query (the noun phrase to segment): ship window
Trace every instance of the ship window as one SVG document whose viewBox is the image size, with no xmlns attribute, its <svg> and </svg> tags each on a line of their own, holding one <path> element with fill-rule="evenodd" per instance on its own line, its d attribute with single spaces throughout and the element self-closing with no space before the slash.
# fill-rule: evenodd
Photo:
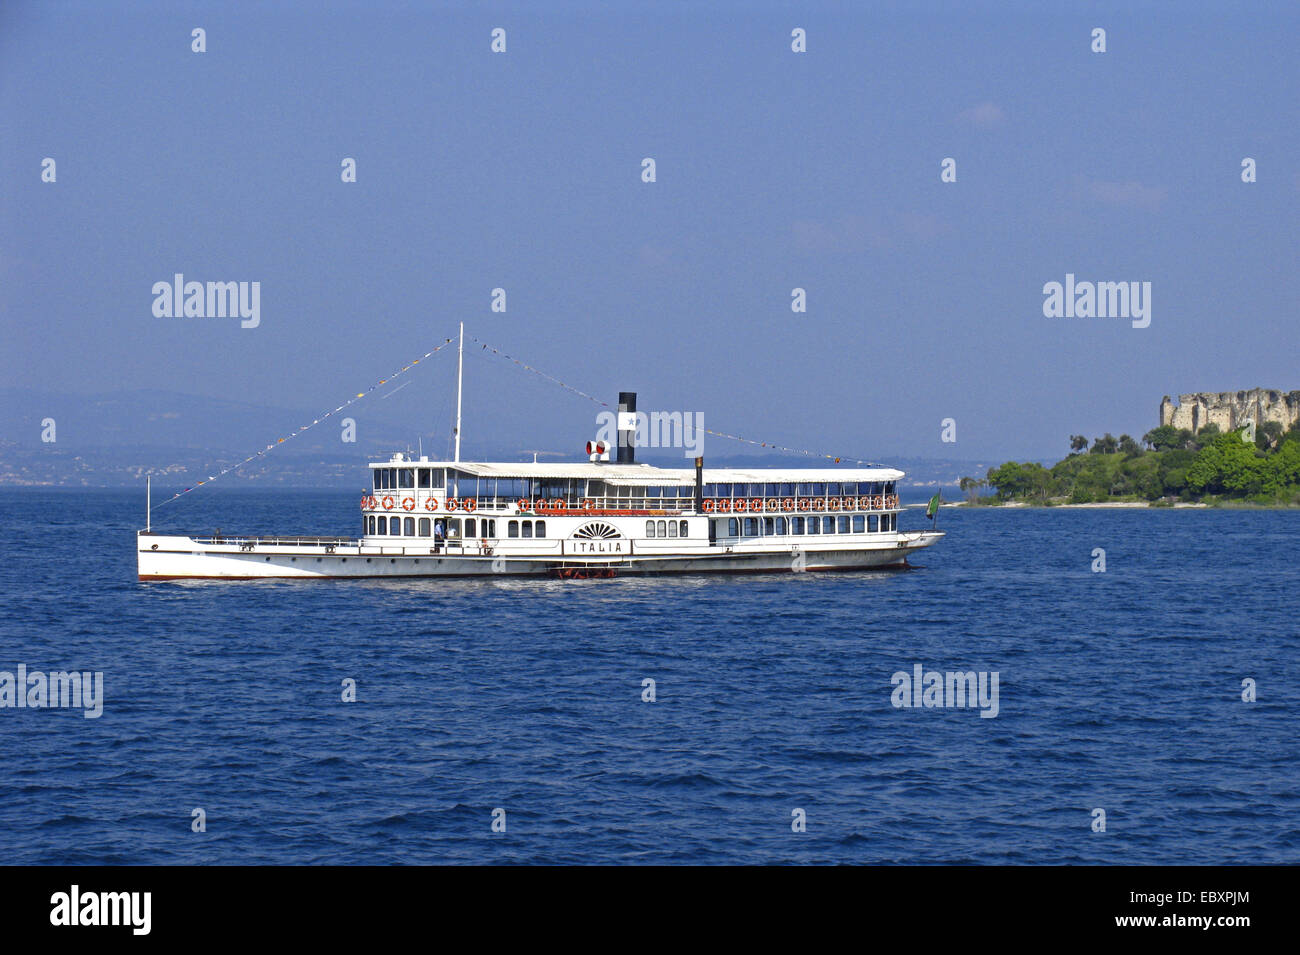
<svg viewBox="0 0 1300 955">
<path fill-rule="evenodd" d="M 465 533 L 466 537 L 472 538 L 477 536 L 476 519 L 470 519 L 465 520 Z"/>
<path fill-rule="evenodd" d="M 482 533 L 484 537 L 494 538 L 496 536 L 495 527 L 495 519 L 483 519 L 481 527 Z"/>
<path fill-rule="evenodd" d="M 831 517 L 822 517 L 822 532 L 825 534 L 831 534 L 835 533 L 835 518 Z"/>
<path fill-rule="evenodd" d="M 775 527 L 774 518 L 768 517 L 763 519 L 763 534 L 769 536 L 775 534 Z"/>
<path fill-rule="evenodd" d="M 711 483 L 702 485 L 703 496 L 708 497 L 715 497 L 719 495 L 717 489 L 719 485 L 715 483 Z"/>
<path fill-rule="evenodd" d="M 685 519 L 678 522 L 680 526 L 679 532 L 679 536 L 684 538 L 688 536 L 688 523 Z"/>
<path fill-rule="evenodd" d="M 367 533 L 372 535 L 375 534 L 375 517 L 372 515 L 367 518 Z"/>
<path fill-rule="evenodd" d="M 797 486 L 797 496 L 806 497 L 812 496 L 812 485 L 808 483 L 799 483 Z"/>
<path fill-rule="evenodd" d="M 832 495 L 839 495 L 841 492 L 841 483 L 837 482 L 828 483 L 827 488 L 827 494 Z"/>
<path fill-rule="evenodd" d="M 401 519 L 397 517 L 390 518 L 389 527 L 390 536 L 401 536 Z"/>
<path fill-rule="evenodd" d="M 419 518 L 419 536 L 424 537 L 430 537 L 430 518 Z"/>
<path fill-rule="evenodd" d="M 817 517 L 809 517 L 807 520 L 807 534 L 818 534 L 820 522 Z"/>
<path fill-rule="evenodd" d="M 423 489 L 428 489 L 430 486 L 430 469 L 426 468 L 420 468 L 418 471 L 418 486 Z"/>
<path fill-rule="evenodd" d="M 668 521 L 668 538 L 677 538 L 678 522 L 674 521 Z"/>
<path fill-rule="evenodd" d="M 519 521 L 512 520 L 508 522 L 507 529 L 507 534 L 509 538 L 515 538 L 519 537 Z"/>
<path fill-rule="evenodd" d="M 865 523 L 863 515 L 854 515 L 852 521 L 853 533 L 863 533 Z"/>
<path fill-rule="evenodd" d="M 667 537 L 666 522 L 661 520 L 657 522 L 656 531 L 658 537 L 662 538 Z"/>
<path fill-rule="evenodd" d="M 732 484 L 721 483 L 716 485 L 717 491 L 717 496 L 722 497 L 732 497 Z"/>
<path fill-rule="evenodd" d="M 662 497 L 664 489 L 660 486 L 650 486 L 646 488 L 646 496 L 654 498 Z"/>
<path fill-rule="evenodd" d="M 758 536 L 758 518 L 744 518 L 744 536 L 750 537 L 754 536 Z"/>
<path fill-rule="evenodd" d="M 410 517 L 404 518 L 404 534 L 407 536 L 415 536 L 415 519 Z"/>
<path fill-rule="evenodd" d="M 445 475 L 445 470 L 440 468 L 435 469 L 431 469 L 432 487 L 441 487 L 444 485 Z"/>
<path fill-rule="evenodd" d="M 646 520 L 646 538 L 653 538 L 656 536 L 655 529 L 655 521 L 651 520 Z"/>
<path fill-rule="evenodd" d="M 878 516 L 874 514 L 868 516 L 868 532 L 873 533 L 878 532 L 879 528 Z"/>
<path fill-rule="evenodd" d="M 849 516 L 839 516 L 837 519 L 837 532 L 842 534 L 849 533 L 850 529 L 849 520 Z"/>
<path fill-rule="evenodd" d="M 733 537 L 738 536 L 739 530 L 738 518 L 728 518 L 728 536 Z"/>
<path fill-rule="evenodd" d="M 822 483 L 814 482 L 812 486 L 814 496 L 824 496 L 826 493 L 826 484 Z"/>
<path fill-rule="evenodd" d="M 399 484 L 399 488 L 414 488 L 414 469 L 406 468 L 398 470 Z"/>
<path fill-rule="evenodd" d="M 776 483 L 768 483 L 763 486 L 765 487 L 764 496 L 771 497 L 778 496 L 780 493 L 780 485 Z"/>
<path fill-rule="evenodd" d="M 533 538 L 533 521 L 526 520 L 521 522 L 522 526 L 521 530 L 523 538 Z"/>
<path fill-rule="evenodd" d="M 804 529 L 805 519 L 802 517 L 791 517 L 791 534 L 804 534 Z"/>
<path fill-rule="evenodd" d="M 779 535 L 785 535 L 788 533 L 787 520 L 784 516 L 776 519 L 776 533 Z"/>
</svg>

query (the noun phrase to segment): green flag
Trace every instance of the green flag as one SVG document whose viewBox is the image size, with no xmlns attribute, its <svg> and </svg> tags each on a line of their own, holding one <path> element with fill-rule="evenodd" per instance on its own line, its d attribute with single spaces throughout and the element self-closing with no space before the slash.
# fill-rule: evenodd
<svg viewBox="0 0 1300 955">
<path fill-rule="evenodd" d="M 940 494 L 936 493 L 930 500 L 927 506 L 926 517 L 932 519 L 935 517 L 940 503 Z"/>
</svg>

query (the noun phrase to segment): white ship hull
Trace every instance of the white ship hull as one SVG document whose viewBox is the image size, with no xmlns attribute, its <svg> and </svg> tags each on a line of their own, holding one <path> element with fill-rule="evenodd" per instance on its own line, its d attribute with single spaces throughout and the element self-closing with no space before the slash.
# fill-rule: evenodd
<svg viewBox="0 0 1300 955">
<path fill-rule="evenodd" d="M 768 545 L 701 543 L 688 549 L 655 547 L 672 541 L 622 541 L 620 551 L 604 554 L 576 551 L 573 541 L 558 541 L 534 554 L 506 556 L 478 545 L 449 549 L 372 543 L 362 540 L 328 541 L 299 538 L 228 538 L 219 540 L 141 533 L 138 537 L 138 572 L 139 580 L 299 578 L 401 578 L 544 575 L 569 577 L 699 573 L 761 573 L 856 570 L 902 566 L 909 555 L 938 541 L 941 531 L 871 535 L 875 540 Z"/>
</svg>

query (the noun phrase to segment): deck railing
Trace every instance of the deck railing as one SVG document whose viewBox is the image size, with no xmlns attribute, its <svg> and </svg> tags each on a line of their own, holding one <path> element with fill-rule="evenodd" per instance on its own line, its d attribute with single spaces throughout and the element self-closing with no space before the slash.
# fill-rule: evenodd
<svg viewBox="0 0 1300 955">
<path fill-rule="evenodd" d="M 414 516 L 471 517 L 476 515 L 527 514 L 539 516 L 553 516 L 567 513 L 578 514 L 678 514 L 695 509 L 694 496 L 660 497 L 625 497 L 508 499 L 504 498 L 441 498 L 430 495 L 422 496 L 381 494 L 362 498 L 362 511 Z M 899 508 L 898 494 L 883 495 L 793 496 L 778 498 L 704 498 L 704 514 L 844 512 L 895 510 Z"/>
</svg>

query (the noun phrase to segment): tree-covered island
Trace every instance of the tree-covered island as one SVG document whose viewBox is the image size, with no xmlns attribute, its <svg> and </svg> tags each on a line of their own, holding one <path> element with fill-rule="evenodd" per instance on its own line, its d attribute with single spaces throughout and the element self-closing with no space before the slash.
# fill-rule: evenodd
<svg viewBox="0 0 1300 955">
<path fill-rule="evenodd" d="M 1116 438 L 1108 433 L 1090 443 L 1083 435 L 1070 436 L 1070 455 L 1049 468 L 1037 462 L 1008 462 L 989 470 L 984 480 L 964 476 L 959 484 L 971 504 L 1025 503 L 1038 505 L 1143 502 L 1162 507 L 1182 503 L 1300 506 L 1300 425 L 1285 431 L 1280 423 L 1271 420 L 1254 429 L 1253 440 L 1248 427 L 1224 433 L 1212 423 L 1196 432 L 1167 425 L 1148 431 L 1139 442 L 1127 434 Z"/>
</svg>

